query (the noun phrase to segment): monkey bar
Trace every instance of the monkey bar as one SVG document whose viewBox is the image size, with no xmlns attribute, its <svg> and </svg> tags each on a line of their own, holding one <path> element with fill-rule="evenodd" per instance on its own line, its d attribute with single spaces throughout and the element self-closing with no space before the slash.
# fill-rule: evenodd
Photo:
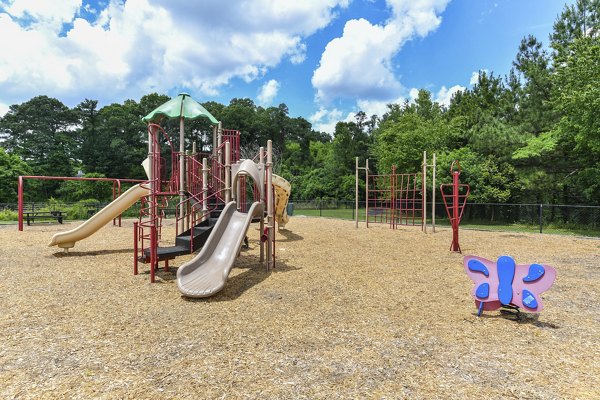
<svg viewBox="0 0 600 400">
<path fill-rule="evenodd" d="M 426 152 L 423 152 L 423 161 L 421 173 L 396 173 L 396 165 L 392 165 L 392 173 L 385 175 L 376 175 L 370 174 L 368 158 L 364 167 L 359 167 L 358 157 L 356 157 L 355 182 L 355 216 L 356 228 L 358 228 L 359 216 L 359 174 L 360 170 L 365 170 L 365 220 L 367 228 L 371 223 L 385 223 L 395 230 L 399 225 L 412 226 L 421 225 L 421 229 L 426 233 L 426 222 L 427 218 L 426 207 L 426 184 L 427 168 L 432 168 L 432 226 L 435 233 L 435 198 L 436 158 L 433 154 L 433 164 L 428 164 Z"/>
</svg>

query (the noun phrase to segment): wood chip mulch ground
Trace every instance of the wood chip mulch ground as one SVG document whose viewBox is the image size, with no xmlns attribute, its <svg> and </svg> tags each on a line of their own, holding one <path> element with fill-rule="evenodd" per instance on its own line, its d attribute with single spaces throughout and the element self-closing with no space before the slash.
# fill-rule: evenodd
<svg viewBox="0 0 600 400">
<path fill-rule="evenodd" d="M 141 275 L 132 275 L 132 220 L 125 220 L 122 228 L 107 226 L 91 237 L 78 243 L 68 254 L 47 246 L 53 233 L 74 227 L 80 223 L 35 225 L 18 232 L 16 226 L 0 226 L 0 398 L 17 399 L 38 398 L 225 399 L 483 399 L 502 398 L 535 399 L 600 399 L 600 240 L 559 236 L 462 230 L 460 243 L 464 254 L 473 254 L 495 260 L 499 255 L 512 255 L 518 263 L 546 263 L 558 269 L 555 285 L 542 296 L 546 309 L 537 317 L 529 315 L 518 323 L 495 311 L 478 318 L 470 293 L 473 284 L 464 273 L 461 254 L 450 253 L 451 231 L 445 228 L 426 235 L 413 226 L 392 230 L 382 226 L 355 229 L 352 221 L 294 217 L 277 238 L 278 269 L 268 274 L 259 262 L 259 233 L 254 224 L 250 231 L 250 249 L 242 251 L 223 291 L 210 299 L 190 300 L 180 296 L 173 271 L 191 256 L 174 259 L 170 272 L 159 272 L 158 283 L 149 284 L 148 265 L 141 264 Z M 162 231 L 166 239 L 175 235 L 171 224 Z"/>
</svg>

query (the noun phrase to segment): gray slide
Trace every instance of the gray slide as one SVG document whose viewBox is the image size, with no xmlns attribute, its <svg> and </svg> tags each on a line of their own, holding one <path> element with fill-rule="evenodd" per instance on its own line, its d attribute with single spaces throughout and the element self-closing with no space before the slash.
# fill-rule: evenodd
<svg viewBox="0 0 600 400">
<path fill-rule="evenodd" d="M 236 211 L 236 203 L 232 201 L 225 206 L 207 241 L 198 254 L 191 260 L 181 266 L 177 271 L 177 284 L 183 295 L 189 297 L 209 297 L 222 289 L 226 281 L 240 249 L 253 217 L 263 215 L 263 207 L 260 202 L 253 203 L 247 214 Z"/>
</svg>

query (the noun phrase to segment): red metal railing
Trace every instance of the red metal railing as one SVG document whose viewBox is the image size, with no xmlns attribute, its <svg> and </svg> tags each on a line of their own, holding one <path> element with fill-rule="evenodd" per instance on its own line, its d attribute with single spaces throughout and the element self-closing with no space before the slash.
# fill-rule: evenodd
<svg viewBox="0 0 600 400">
<path fill-rule="evenodd" d="M 241 159 L 240 138 L 240 131 L 236 130 L 222 129 L 222 143 L 226 142 L 230 142 L 231 156 L 231 163 L 235 163 Z"/>
</svg>

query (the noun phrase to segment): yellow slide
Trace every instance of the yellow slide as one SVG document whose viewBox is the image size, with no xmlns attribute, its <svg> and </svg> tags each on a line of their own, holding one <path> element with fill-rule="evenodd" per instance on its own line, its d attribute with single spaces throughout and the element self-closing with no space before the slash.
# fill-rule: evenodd
<svg viewBox="0 0 600 400">
<path fill-rule="evenodd" d="M 120 215 L 134 204 L 141 198 L 149 194 L 149 188 L 141 184 L 137 184 L 125 192 L 86 221 L 77 227 L 71 230 L 57 233 L 53 236 L 49 246 L 57 245 L 62 248 L 67 249 L 74 247 L 75 243 L 90 236 L 109 222 Z"/>
<path fill-rule="evenodd" d="M 289 217 L 287 213 L 287 206 L 291 191 L 291 186 L 289 182 L 285 179 L 273 173 L 272 177 L 272 181 L 275 191 L 275 219 L 278 224 L 280 228 L 284 228 L 288 221 L 289 221 Z"/>
</svg>

